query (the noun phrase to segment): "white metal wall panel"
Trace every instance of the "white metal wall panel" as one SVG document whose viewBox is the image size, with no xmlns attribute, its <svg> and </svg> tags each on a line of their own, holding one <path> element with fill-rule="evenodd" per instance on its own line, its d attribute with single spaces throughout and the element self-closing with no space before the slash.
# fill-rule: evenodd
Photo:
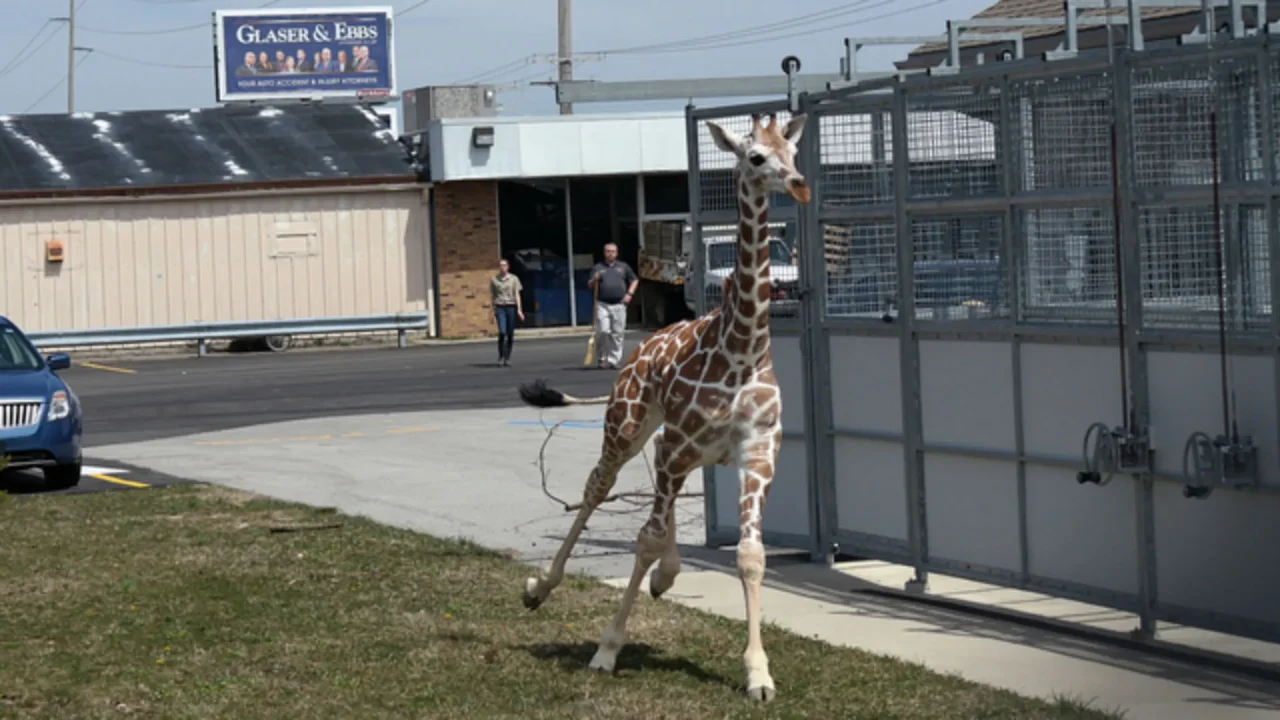
<svg viewBox="0 0 1280 720">
<path fill-rule="evenodd" d="M 831 387 L 833 422 L 836 427 L 899 434 L 902 430 L 901 391 L 898 338 L 864 337 L 832 335 L 830 342 Z"/>
<path fill-rule="evenodd" d="M 798 336 L 775 334 L 772 338 L 772 356 L 775 375 L 781 391 L 782 403 L 782 419 L 784 432 L 803 434 L 805 430 L 805 416 L 807 404 L 804 385 L 804 361 Z"/>
<path fill-rule="evenodd" d="M 1024 450 L 1030 456 L 1039 455 L 1081 460 L 1084 429 L 1096 421 L 1112 426 L 1122 424 L 1121 389 L 1117 350 L 1112 347 L 1039 344 L 1026 343 L 1021 348 L 1024 436 Z"/>
<path fill-rule="evenodd" d="M 1279 614 L 1277 600 L 1280 596 L 1280 531 L 1280 498 L 1220 489 L 1204 500 L 1185 499 L 1176 483 L 1158 483 L 1153 494 L 1157 548 L 1156 558 L 1161 604 L 1234 615 L 1258 621 L 1275 622 Z"/>
<path fill-rule="evenodd" d="M 1156 470 L 1181 476 L 1184 445 L 1193 432 L 1201 431 L 1213 438 L 1223 432 L 1223 424 L 1220 356 L 1215 353 L 1193 352 L 1149 352 L 1148 357 L 1152 437 L 1157 444 L 1155 458 Z M 1280 460 L 1276 445 L 1277 434 L 1276 391 L 1274 362 L 1270 357 L 1228 355 L 1229 374 L 1235 388 L 1235 415 L 1240 432 L 1251 436 L 1258 451 L 1261 482 L 1280 487 Z"/>
<path fill-rule="evenodd" d="M 1021 566 L 1021 549 L 1019 535 L 1019 513 L 1016 463 L 931 453 L 925 453 L 925 497 L 929 508 L 937 510 L 926 514 L 930 559 L 945 559 L 1017 572 Z"/>
<path fill-rule="evenodd" d="M 767 542 L 774 545 L 788 546 L 800 537 L 810 535 L 812 523 L 804 432 L 805 402 L 803 379 L 803 360 L 798 336 L 775 334 L 772 339 L 772 353 L 775 374 L 782 393 L 784 439 L 775 470 L 775 478 L 764 514 L 763 527 Z M 737 469 L 733 467 L 716 466 L 713 470 L 715 505 L 715 532 L 722 535 L 736 535 L 738 531 L 740 481 Z"/>
<path fill-rule="evenodd" d="M 901 443 L 837 437 L 834 445 L 837 518 L 837 527 L 842 531 L 874 535 L 904 541 L 908 539 L 907 520 L 907 503 L 903 447 Z"/>
<path fill-rule="evenodd" d="M 1026 484 L 1029 569 L 1033 576 L 1056 579 L 1127 593 L 1137 593 L 1139 572 L 1134 481 L 1123 475 L 1105 486 L 1081 485 L 1076 481 L 1074 469 L 1027 465 Z"/>
<path fill-rule="evenodd" d="M 923 435 L 925 442 L 1014 452 L 1016 448 L 1016 437 L 1013 388 L 1012 347 L 1006 342 L 923 340 L 919 343 L 923 426 Z"/>
</svg>

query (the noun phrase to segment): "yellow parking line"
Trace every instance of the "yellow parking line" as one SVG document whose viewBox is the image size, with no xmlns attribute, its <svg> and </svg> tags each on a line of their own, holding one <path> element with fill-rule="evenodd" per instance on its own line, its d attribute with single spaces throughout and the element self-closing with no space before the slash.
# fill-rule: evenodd
<svg viewBox="0 0 1280 720">
<path fill-rule="evenodd" d="M 104 371 L 128 374 L 136 374 L 136 370 L 111 366 L 90 362 L 80 362 L 81 366 Z"/>
<path fill-rule="evenodd" d="M 140 482 L 128 480 L 105 474 L 92 474 L 88 476 L 106 482 L 134 488 L 148 488 L 150 485 Z"/>
</svg>

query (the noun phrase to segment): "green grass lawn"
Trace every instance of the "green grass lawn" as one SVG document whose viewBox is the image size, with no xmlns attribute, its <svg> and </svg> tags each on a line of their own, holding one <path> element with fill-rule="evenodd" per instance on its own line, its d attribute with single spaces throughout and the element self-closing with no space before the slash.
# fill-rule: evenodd
<svg viewBox="0 0 1280 720">
<path fill-rule="evenodd" d="M 585 670 L 599 631 L 615 610 L 620 592 L 584 577 L 570 577 L 537 613 L 523 609 L 519 596 L 529 568 L 469 544 L 433 538 L 360 519 L 209 486 L 189 485 L 161 489 L 17 498 L 0 505 L 0 572 L 0 718 L 360 718 L 592 718 L 819 718 L 829 720 L 860 718 L 1116 718 L 1066 701 L 1050 704 L 938 674 L 914 665 L 796 636 L 766 625 L 765 640 L 780 697 L 769 705 L 753 704 L 741 690 L 745 625 L 642 595 L 630 625 L 632 642 L 621 654 L 616 675 L 604 676 Z"/>
</svg>

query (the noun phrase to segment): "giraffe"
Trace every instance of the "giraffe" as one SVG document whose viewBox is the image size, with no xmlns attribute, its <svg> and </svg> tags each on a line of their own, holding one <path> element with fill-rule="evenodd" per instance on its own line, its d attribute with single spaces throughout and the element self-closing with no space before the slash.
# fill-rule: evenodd
<svg viewBox="0 0 1280 720">
<path fill-rule="evenodd" d="M 672 587 L 681 566 L 674 524 L 674 501 L 691 471 L 707 465 L 736 465 L 740 482 L 740 534 L 736 552 L 738 573 L 743 586 L 749 639 L 743 656 L 748 696 L 760 701 L 771 700 L 777 694 L 761 639 L 761 587 L 766 565 L 760 526 L 781 442 L 781 397 L 772 366 L 769 309 L 771 293 L 767 218 L 770 192 L 785 192 L 802 205 L 811 200 L 807 181 L 794 164 L 807 116 L 801 114 L 782 126 L 772 114 L 767 125 L 756 114 L 746 137 L 707 121 L 715 146 L 737 157 L 734 173 L 739 215 L 738 252 L 734 271 L 726 281 L 722 304 L 699 318 L 671 324 L 643 341 L 620 370 L 610 395 L 587 398 L 569 396 L 540 380 L 520 386 L 523 401 L 538 408 L 607 403 L 601 454 L 585 485 L 582 505 L 559 550 L 545 572 L 526 581 L 523 604 L 531 610 L 538 608 L 563 579 L 567 558 L 595 508 L 609 495 L 619 471 L 662 426 L 656 442 L 654 506 L 638 535 L 634 569 L 612 623 L 604 629 L 589 668 L 612 673 L 626 637 L 626 623 L 644 575 L 656 563 L 649 580 L 650 593 L 656 600 Z"/>
</svg>

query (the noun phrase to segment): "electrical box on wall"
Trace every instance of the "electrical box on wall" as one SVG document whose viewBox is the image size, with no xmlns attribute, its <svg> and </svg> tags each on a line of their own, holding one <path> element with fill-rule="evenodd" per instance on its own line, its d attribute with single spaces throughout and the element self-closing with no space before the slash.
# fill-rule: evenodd
<svg viewBox="0 0 1280 720">
<path fill-rule="evenodd" d="M 49 263 L 62 263 L 65 259 L 65 249 L 63 241 L 56 239 L 50 239 L 45 242 L 46 248 L 46 261 Z"/>
</svg>

